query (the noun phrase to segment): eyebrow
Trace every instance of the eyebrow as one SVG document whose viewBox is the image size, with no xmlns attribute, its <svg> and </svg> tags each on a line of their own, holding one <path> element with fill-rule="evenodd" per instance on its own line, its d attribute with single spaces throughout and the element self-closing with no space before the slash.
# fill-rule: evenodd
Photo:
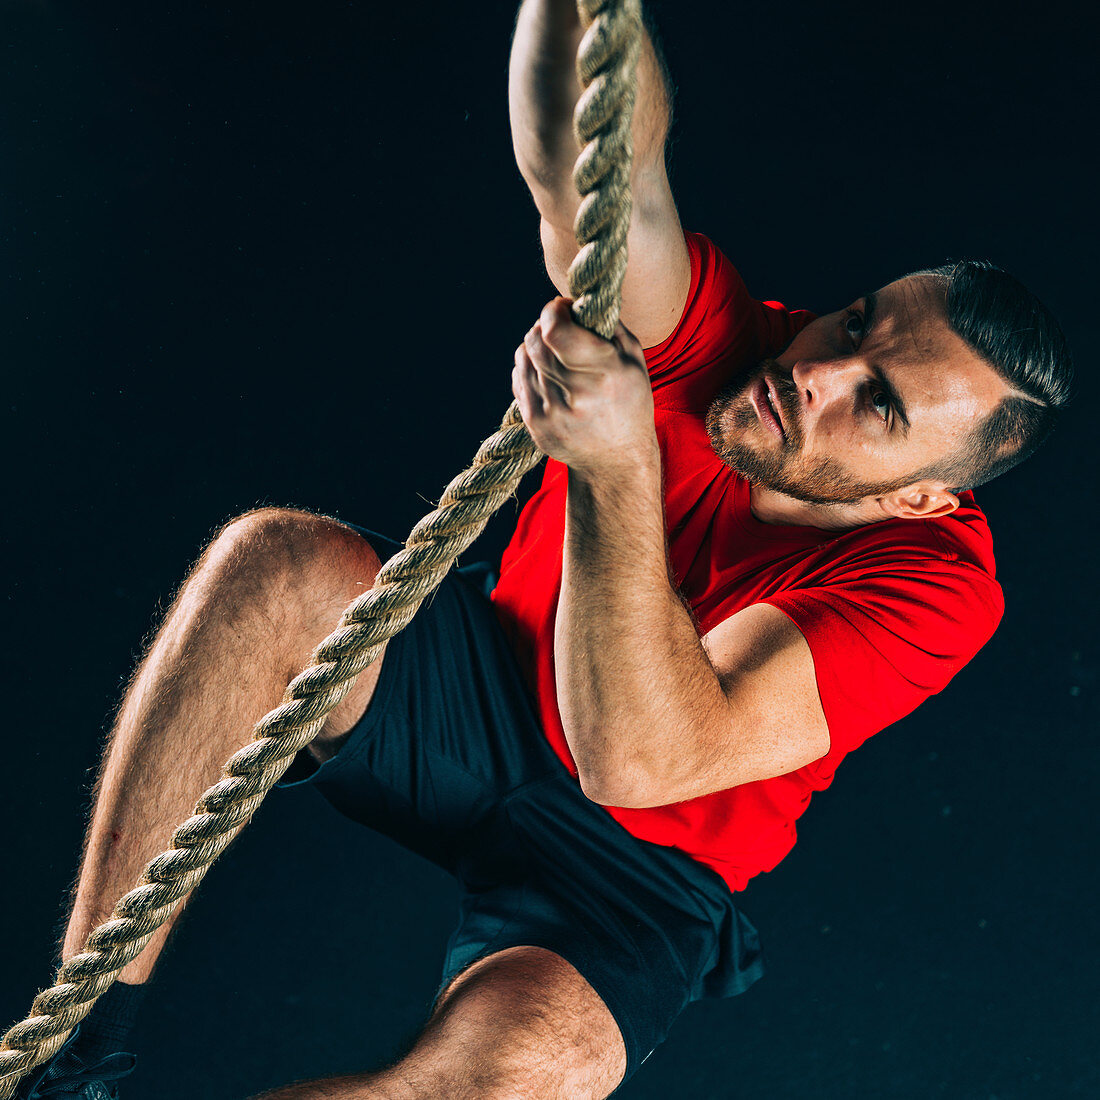
<svg viewBox="0 0 1100 1100">
<path fill-rule="evenodd" d="M 902 425 L 903 435 L 908 438 L 910 427 L 910 423 L 904 403 L 896 389 L 877 364 L 872 364 L 872 370 L 879 384 L 888 397 L 895 412 Z M 871 330 L 879 298 L 875 292 L 868 292 L 864 297 L 864 331 L 867 335 Z"/>
</svg>

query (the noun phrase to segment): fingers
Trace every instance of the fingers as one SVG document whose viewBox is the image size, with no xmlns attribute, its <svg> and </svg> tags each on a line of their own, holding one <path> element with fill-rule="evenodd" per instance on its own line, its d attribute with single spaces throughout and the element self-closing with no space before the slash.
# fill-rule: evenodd
<svg viewBox="0 0 1100 1100">
<path fill-rule="evenodd" d="M 568 388 L 555 366 L 553 358 L 532 330 L 515 352 L 512 376 L 512 388 L 524 417 L 529 420 L 531 416 L 546 416 L 555 407 L 571 407 L 571 400 Z"/>
<path fill-rule="evenodd" d="M 514 360 L 515 364 L 512 374 L 512 389 L 526 422 L 534 415 L 544 415 L 547 409 L 547 397 L 537 372 L 527 353 L 525 346 L 521 344 L 516 350 Z"/>
<path fill-rule="evenodd" d="M 570 301 L 562 296 L 549 302 L 516 351 L 513 375 L 513 391 L 525 414 L 546 415 L 555 407 L 572 408 L 576 399 L 584 394 L 589 381 L 622 358 L 631 360 L 644 371 L 644 353 L 638 340 L 620 323 L 609 341 L 577 324 L 572 318 Z"/>
<path fill-rule="evenodd" d="M 570 369 L 582 370 L 604 365 L 614 350 L 610 343 L 576 323 L 572 317 L 570 300 L 559 296 L 550 302 L 542 310 L 538 324 L 542 338 L 555 356 L 568 364 Z"/>
<path fill-rule="evenodd" d="M 536 369 L 540 386 L 546 397 L 556 399 L 567 405 L 571 404 L 568 374 L 568 368 L 561 364 L 543 341 L 538 321 L 525 335 L 523 347 L 530 361 Z"/>
<path fill-rule="evenodd" d="M 566 363 L 571 370 L 597 369 L 606 366 L 608 359 L 621 352 L 644 368 L 644 351 L 638 339 L 619 321 L 610 342 L 576 323 L 572 317 L 570 300 L 560 296 L 547 304 L 542 311 L 538 324 L 543 340 L 556 357 Z"/>
<path fill-rule="evenodd" d="M 620 350 L 630 357 L 636 359 L 640 364 L 645 362 L 644 350 L 640 342 L 620 321 L 617 326 L 611 340 Z"/>
</svg>

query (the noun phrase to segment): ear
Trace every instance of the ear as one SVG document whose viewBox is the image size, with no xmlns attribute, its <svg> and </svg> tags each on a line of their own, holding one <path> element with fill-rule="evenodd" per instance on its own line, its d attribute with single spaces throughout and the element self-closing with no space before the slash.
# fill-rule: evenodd
<svg viewBox="0 0 1100 1100">
<path fill-rule="evenodd" d="M 881 497 L 877 498 L 878 505 L 887 515 L 904 519 L 926 519 L 949 515 L 959 507 L 959 499 L 943 482 L 920 481 Z"/>
</svg>

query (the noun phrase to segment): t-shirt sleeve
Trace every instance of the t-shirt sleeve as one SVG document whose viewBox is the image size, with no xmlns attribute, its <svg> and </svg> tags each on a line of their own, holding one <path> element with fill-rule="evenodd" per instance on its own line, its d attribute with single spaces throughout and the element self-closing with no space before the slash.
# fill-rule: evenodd
<svg viewBox="0 0 1100 1100">
<path fill-rule="evenodd" d="M 727 258 L 705 235 L 686 231 L 685 238 L 692 269 L 686 306 L 674 331 L 660 344 L 644 351 L 656 401 L 692 391 L 699 381 L 711 384 L 715 369 L 757 361 L 764 356 L 777 354 L 813 316 L 805 311 L 790 311 L 778 302 L 759 302 L 751 296 L 740 274 Z"/>
<path fill-rule="evenodd" d="M 763 600 L 784 612 L 804 635 L 811 651 L 819 693 L 831 736 L 830 754 L 817 764 L 827 771 L 870 736 L 911 712 L 930 695 L 939 692 L 992 636 L 1004 612 L 1001 588 L 989 573 L 964 561 L 931 559 L 884 563 L 881 569 L 859 569 L 833 583 L 783 592 Z"/>
</svg>

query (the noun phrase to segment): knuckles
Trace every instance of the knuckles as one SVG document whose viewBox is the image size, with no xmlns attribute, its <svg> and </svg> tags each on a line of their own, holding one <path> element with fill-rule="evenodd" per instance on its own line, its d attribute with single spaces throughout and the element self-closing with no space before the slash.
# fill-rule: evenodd
<svg viewBox="0 0 1100 1100">
<path fill-rule="evenodd" d="M 591 466 L 603 453 L 620 449 L 653 429 L 652 391 L 642 352 L 632 334 L 620 326 L 613 341 L 606 341 L 574 324 L 566 299 L 557 299 L 548 304 L 515 351 L 511 386 L 521 415 L 536 446 L 545 453 L 571 465 L 577 461 Z"/>
</svg>

